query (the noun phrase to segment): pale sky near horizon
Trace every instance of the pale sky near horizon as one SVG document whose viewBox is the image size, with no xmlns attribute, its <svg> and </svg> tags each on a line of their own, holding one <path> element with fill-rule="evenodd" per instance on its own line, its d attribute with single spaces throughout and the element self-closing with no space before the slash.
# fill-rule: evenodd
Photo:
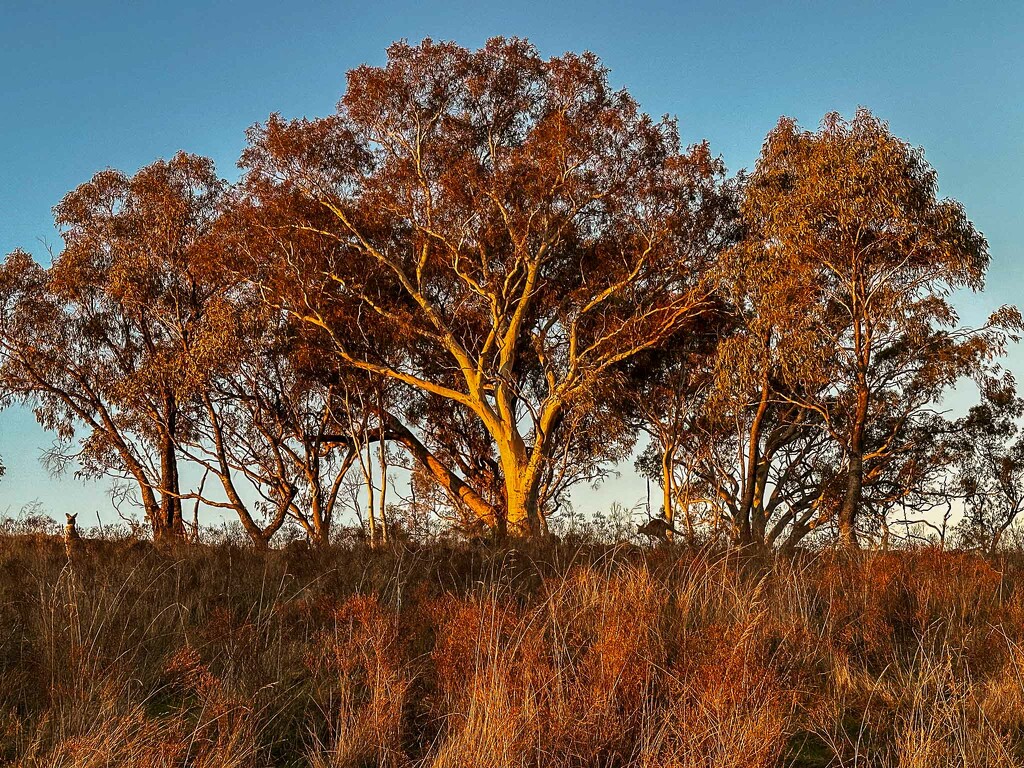
<svg viewBox="0 0 1024 768">
<path fill-rule="evenodd" d="M 329 114 L 344 88 L 344 72 L 362 63 L 383 64 L 386 46 L 395 39 L 451 39 L 472 48 L 494 35 L 527 37 L 546 55 L 590 49 L 603 58 L 614 84 L 627 87 L 649 113 L 677 115 L 685 143 L 707 139 L 733 172 L 753 164 L 764 137 L 782 114 L 812 128 L 830 110 L 849 115 L 861 104 L 888 121 L 894 133 L 922 147 L 938 172 L 941 194 L 957 198 L 989 241 L 993 260 L 985 293 L 959 301 L 964 321 L 977 322 L 1002 303 L 1023 303 L 1024 181 L 1024 2 L 998 2 L 610 2 L 437 2 L 398 0 L 375 2 L 49 2 L 0 0 L 0 254 L 21 246 L 45 262 L 47 245 L 60 248 L 49 210 L 69 190 L 106 166 L 129 171 L 181 149 L 213 157 L 222 176 L 233 179 L 246 128 L 276 110 L 289 117 Z M 0 517 L 36 499 L 52 513 L 109 511 L 104 484 L 50 479 L 38 459 L 51 440 L 23 409 L 0 413 L 0 453 L 9 470 L 0 483 Z M 576 496 L 580 508 L 606 509 L 614 499 L 631 507 L 645 496 L 644 485 L 625 466 L 622 478 Z M 1024 353 L 1014 348 L 1007 365 L 1024 379 Z"/>
</svg>

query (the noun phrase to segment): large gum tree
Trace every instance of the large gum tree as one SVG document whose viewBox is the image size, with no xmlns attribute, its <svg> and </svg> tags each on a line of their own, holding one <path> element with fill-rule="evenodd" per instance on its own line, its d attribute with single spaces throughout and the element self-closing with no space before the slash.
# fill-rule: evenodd
<svg viewBox="0 0 1024 768">
<path fill-rule="evenodd" d="M 244 159 L 248 211 L 262 224 L 264 239 L 245 246 L 259 260 L 252 272 L 266 295 L 323 337 L 344 364 L 393 381 L 414 395 L 438 398 L 467 413 L 487 432 L 503 489 L 501 502 L 489 501 L 460 474 L 425 450 L 417 457 L 450 493 L 498 532 L 521 536 L 542 529 L 540 497 L 554 457 L 565 453 L 555 438 L 564 422 L 587 423 L 580 413 L 596 408 L 621 363 L 657 346 L 710 309 L 706 268 L 718 249 L 723 168 L 703 144 L 683 150 L 674 121 L 650 119 L 627 92 L 610 88 L 605 67 L 591 53 L 543 59 L 525 40 L 494 39 L 475 52 L 450 43 L 394 44 L 383 67 L 363 66 L 351 72 L 336 114 L 320 119 L 287 121 L 276 116 L 253 129 Z M 324 242 L 308 248 L 311 236 Z"/>
</svg>

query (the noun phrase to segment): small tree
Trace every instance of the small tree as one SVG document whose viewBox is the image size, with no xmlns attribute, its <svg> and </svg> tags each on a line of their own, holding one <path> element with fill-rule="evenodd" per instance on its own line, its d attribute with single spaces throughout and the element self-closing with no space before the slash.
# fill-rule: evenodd
<svg viewBox="0 0 1024 768">
<path fill-rule="evenodd" d="M 1012 378 L 991 382 L 983 390 L 983 401 L 970 409 L 968 415 L 956 422 L 952 431 L 952 447 L 956 462 L 956 490 L 963 500 L 963 518 L 957 530 L 964 544 L 991 553 L 997 549 L 1003 536 L 1024 509 L 1024 440 L 1019 423 L 1024 414 L 1024 400 L 1017 396 Z"/>
<path fill-rule="evenodd" d="M 326 544 L 341 498 L 342 484 L 360 446 L 339 413 L 338 383 L 325 376 L 282 317 L 238 285 L 207 310 L 205 326 L 186 341 L 184 359 L 205 377 L 193 390 L 187 409 L 193 429 L 178 442 L 182 455 L 218 480 L 221 495 L 194 489 L 185 495 L 211 507 L 233 510 L 255 546 L 264 549 L 289 518 L 298 523 L 314 543 Z"/>
<path fill-rule="evenodd" d="M 698 451 L 698 423 L 707 406 L 709 394 L 714 385 L 714 358 L 719 336 L 728 334 L 728 320 L 721 311 L 710 315 L 715 320 L 703 324 L 703 332 L 695 333 L 690 329 L 666 343 L 665 347 L 637 357 L 630 369 L 631 378 L 628 384 L 630 410 L 634 412 L 642 430 L 650 436 L 649 444 L 636 460 L 636 471 L 661 485 L 661 518 L 670 525 L 667 533 L 672 536 L 679 517 L 683 532 L 690 540 L 694 539 L 697 522 L 690 510 L 695 506 L 708 506 L 707 494 L 694 482 L 693 461 Z"/>
<path fill-rule="evenodd" d="M 224 189 L 209 160 L 181 153 L 170 160 L 156 162 L 130 177 L 114 170 L 103 171 L 67 195 L 55 209 L 56 222 L 62 229 L 64 248 L 46 269 L 22 251 L 11 254 L 0 268 L 0 379 L 10 396 L 31 405 L 42 427 L 56 431 L 65 450 L 53 457 L 59 466 L 75 458 L 86 475 L 112 474 L 133 480 L 156 538 L 183 534 L 177 445 L 189 428 L 182 406 L 198 376 L 181 360 L 186 341 L 201 323 L 208 303 L 221 289 L 220 283 L 207 283 L 189 268 L 198 250 L 202 249 L 218 210 Z M 85 429 L 77 450 L 69 447 L 81 428 Z"/>
<path fill-rule="evenodd" d="M 730 334 L 719 343 L 709 364 L 711 380 L 703 406 L 694 422 L 691 453 L 692 475 L 730 521 L 734 539 L 742 545 L 771 546 L 778 544 L 789 549 L 835 515 L 835 455 L 823 437 L 818 414 L 800 404 L 820 386 L 814 374 L 817 351 L 822 342 L 816 328 L 805 320 L 808 308 L 801 304 L 805 291 L 800 275 L 777 269 L 771 263 L 750 258 L 745 239 L 724 254 L 718 265 L 722 295 L 731 313 Z"/>
</svg>

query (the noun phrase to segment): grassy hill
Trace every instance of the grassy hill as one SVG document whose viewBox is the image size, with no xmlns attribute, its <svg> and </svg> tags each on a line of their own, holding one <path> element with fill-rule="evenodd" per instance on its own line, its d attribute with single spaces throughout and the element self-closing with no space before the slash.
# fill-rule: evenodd
<svg viewBox="0 0 1024 768">
<path fill-rule="evenodd" d="M 498 548 L 406 544 L 375 551 L 359 546 L 260 553 L 227 544 L 158 550 L 145 541 L 89 541 L 69 564 L 62 541 L 41 534 L 0 538 L 0 764 L 31 767 L 428 766 L 442 767 L 709 766 L 1007 766 L 1024 764 L 1024 559 L 1008 555 L 998 561 L 928 549 L 864 554 L 804 553 L 792 560 L 683 549 L 554 544 Z"/>
</svg>

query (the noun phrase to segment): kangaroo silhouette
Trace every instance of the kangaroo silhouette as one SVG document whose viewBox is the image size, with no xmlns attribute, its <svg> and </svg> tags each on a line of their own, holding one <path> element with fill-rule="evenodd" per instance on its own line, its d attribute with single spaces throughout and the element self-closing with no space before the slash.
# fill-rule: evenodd
<svg viewBox="0 0 1024 768">
<path fill-rule="evenodd" d="M 662 541 L 668 541 L 668 532 L 677 532 L 671 523 L 662 518 L 651 518 L 646 523 L 637 526 L 638 533 Z"/>
<path fill-rule="evenodd" d="M 73 514 L 66 514 L 66 524 L 64 527 L 64 537 L 66 553 L 69 560 L 82 552 L 84 544 L 82 538 L 79 533 L 76 524 L 77 513 Z"/>
</svg>

